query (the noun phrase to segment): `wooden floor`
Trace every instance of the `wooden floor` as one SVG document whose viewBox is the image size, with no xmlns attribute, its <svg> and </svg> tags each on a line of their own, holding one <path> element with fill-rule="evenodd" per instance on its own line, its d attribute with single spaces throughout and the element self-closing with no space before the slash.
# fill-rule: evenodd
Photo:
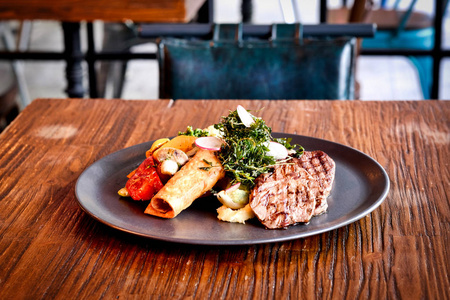
<svg viewBox="0 0 450 300">
<path fill-rule="evenodd" d="M 361 100 L 418 100 L 423 99 L 419 86 L 416 70 L 406 57 L 388 57 L 364 56 L 359 58 L 357 69 L 357 78 L 361 85 Z M 55 61 L 39 62 L 25 62 L 24 67 L 30 98 L 65 97 L 64 62 Z M 128 99 L 158 99 L 158 74 L 156 61 L 140 60 L 130 61 L 125 84 L 123 98 Z M 30 45 L 31 50 L 63 50 L 62 33 L 58 22 L 38 21 L 33 23 Z M 254 1 L 254 23 L 266 23 L 283 22 L 283 16 L 278 1 L 268 0 Z M 221 23 L 240 22 L 239 0 L 216 0 L 215 7 L 215 21 Z M 317 1 L 299 1 L 300 21 L 307 24 L 316 23 L 318 18 Z M 443 60 L 440 82 L 440 99 L 450 99 L 450 58 Z M 448 49 L 450 46 L 450 19 L 447 14 L 444 25 L 444 44 Z M 133 48 L 134 51 L 154 51 L 154 44 L 145 44 Z M 95 28 L 100 40 L 102 24 L 96 23 Z M 419 0 L 418 3 L 424 2 L 427 11 L 427 0 Z"/>
</svg>

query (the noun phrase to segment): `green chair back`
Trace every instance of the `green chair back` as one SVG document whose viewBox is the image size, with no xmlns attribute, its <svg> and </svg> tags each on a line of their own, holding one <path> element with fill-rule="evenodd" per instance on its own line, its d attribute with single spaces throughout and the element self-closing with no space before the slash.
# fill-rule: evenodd
<svg viewBox="0 0 450 300">
<path fill-rule="evenodd" d="M 350 37 L 334 38 L 303 38 L 301 24 L 273 24 L 271 36 L 265 39 L 243 38 L 242 24 L 216 24 L 214 28 L 212 38 L 207 40 L 171 38 L 163 38 L 158 41 L 158 59 L 160 71 L 160 98 L 181 99 L 346 99 L 354 99 L 354 75 L 355 39 Z"/>
</svg>

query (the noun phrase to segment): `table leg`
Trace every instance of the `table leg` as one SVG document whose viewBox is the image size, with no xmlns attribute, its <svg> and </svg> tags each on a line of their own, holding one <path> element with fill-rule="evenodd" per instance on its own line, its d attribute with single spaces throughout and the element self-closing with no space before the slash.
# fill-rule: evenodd
<svg viewBox="0 0 450 300">
<path fill-rule="evenodd" d="M 66 64 L 66 73 L 67 87 L 66 92 L 70 98 L 83 98 L 85 92 L 83 86 L 83 78 L 82 61 L 83 59 L 81 50 L 80 27 L 80 23 L 74 22 L 63 22 L 62 26 L 64 34 L 64 49 Z"/>
</svg>

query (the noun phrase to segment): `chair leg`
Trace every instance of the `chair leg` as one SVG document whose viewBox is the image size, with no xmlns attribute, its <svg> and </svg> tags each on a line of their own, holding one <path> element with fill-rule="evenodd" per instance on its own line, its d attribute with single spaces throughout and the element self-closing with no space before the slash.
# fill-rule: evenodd
<svg viewBox="0 0 450 300">
<path fill-rule="evenodd" d="M 17 87 L 17 83 L 12 83 L 12 85 L 0 95 L 0 133 L 16 118 L 19 113 L 19 107 L 16 101 Z"/>
<path fill-rule="evenodd" d="M 3 41 L 8 51 L 14 51 L 17 49 L 20 51 L 24 51 L 26 48 L 26 43 L 28 43 L 31 29 L 31 21 L 24 21 L 20 29 L 19 43 L 16 48 L 15 39 L 13 35 L 12 30 L 6 22 L 1 25 L 1 30 Z M 17 82 L 20 98 L 19 97 L 20 102 L 19 104 L 22 109 L 28 105 L 31 101 L 26 82 L 23 62 L 15 60 L 11 62 L 13 72 L 15 76 Z"/>
<path fill-rule="evenodd" d="M 420 83 L 424 99 L 430 99 L 431 93 L 432 78 L 433 58 L 428 56 L 421 57 L 417 56 L 409 56 L 409 58 L 417 70 Z"/>
<path fill-rule="evenodd" d="M 101 62 L 100 67 L 98 79 L 99 83 L 99 97 L 108 99 L 115 98 L 121 98 L 123 90 L 127 67 L 127 63 L 120 61 L 108 61 L 106 62 Z"/>
<path fill-rule="evenodd" d="M 279 0 L 279 2 L 282 12 L 284 20 L 284 22 L 290 24 L 300 22 L 300 18 L 297 12 L 297 8 L 296 1 L 294 0 Z"/>
<path fill-rule="evenodd" d="M 98 84 L 99 96 L 103 98 L 121 98 L 127 66 L 127 62 L 123 61 L 99 61 Z M 121 23 L 104 23 L 104 39 L 102 49 L 104 51 L 118 51 L 129 52 L 131 47 L 139 44 L 140 43 L 144 43 L 144 41 L 139 41 L 135 32 L 128 25 Z"/>
<path fill-rule="evenodd" d="M 112 85 L 110 89 L 112 94 L 111 98 L 121 98 L 123 91 L 128 63 L 125 61 L 115 61 L 117 62 L 112 62 L 110 76 L 110 80 L 108 83 Z"/>
</svg>

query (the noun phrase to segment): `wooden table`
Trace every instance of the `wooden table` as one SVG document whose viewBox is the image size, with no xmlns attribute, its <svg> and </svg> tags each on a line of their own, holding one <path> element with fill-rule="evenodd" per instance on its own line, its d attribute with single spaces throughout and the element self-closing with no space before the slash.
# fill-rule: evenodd
<svg viewBox="0 0 450 300">
<path fill-rule="evenodd" d="M 0 299 L 64 299 L 68 297 L 80 299 L 178 298 L 241 299 L 257 298 L 296 299 L 302 298 L 445 299 L 450 298 L 450 208 L 449 195 L 450 103 L 437 101 L 417 102 L 305 101 L 142 101 L 64 99 L 58 100 L 38 99 L 28 106 L 0 137 Z M 359 149 L 376 159 L 390 175 L 391 190 L 382 205 L 362 219 L 342 228 L 318 235 L 288 242 L 241 246 L 201 246 L 166 243 L 128 234 L 106 226 L 87 215 L 78 205 L 74 192 L 76 180 L 87 167 L 104 156 L 117 150 L 160 137 L 174 135 L 188 125 L 201 128 L 216 122 L 238 103 L 251 110 L 265 109 L 258 113 L 275 131 L 300 134 L 326 139 Z"/>
<path fill-rule="evenodd" d="M 67 87 L 66 92 L 69 97 L 81 98 L 85 96 L 85 89 L 83 85 L 83 76 L 82 61 L 86 60 L 88 65 L 90 93 L 91 97 L 97 97 L 97 90 L 95 67 L 96 48 L 93 35 L 92 22 L 96 20 L 107 22 L 122 22 L 126 21 L 156 23 L 189 23 L 198 14 L 201 7 L 205 6 L 208 11 L 202 14 L 201 18 L 209 18 L 203 14 L 211 15 L 212 8 L 207 7 L 211 4 L 206 0 L 92 0 L 19 0 L 15 1 L 5 0 L 0 0 L 0 21 L 7 20 L 52 20 L 61 21 L 64 35 L 64 53 L 45 52 L 5 53 L 0 52 L 0 58 L 15 59 L 41 59 L 48 60 L 63 59 L 67 62 L 66 73 Z M 82 52 L 80 33 L 80 25 L 81 21 L 87 21 L 87 52 L 85 56 Z"/>
<path fill-rule="evenodd" d="M 86 0 L 62 0 L 58 1 L 44 0 L 18 0 L 14 1 L 0 0 L 0 19 L 37 20 L 53 20 L 73 22 L 101 20 L 114 22 L 126 20 L 131 20 L 139 22 L 189 22 L 194 17 L 198 10 L 205 0 L 107 0 L 98 0 L 94 1 Z"/>
</svg>

